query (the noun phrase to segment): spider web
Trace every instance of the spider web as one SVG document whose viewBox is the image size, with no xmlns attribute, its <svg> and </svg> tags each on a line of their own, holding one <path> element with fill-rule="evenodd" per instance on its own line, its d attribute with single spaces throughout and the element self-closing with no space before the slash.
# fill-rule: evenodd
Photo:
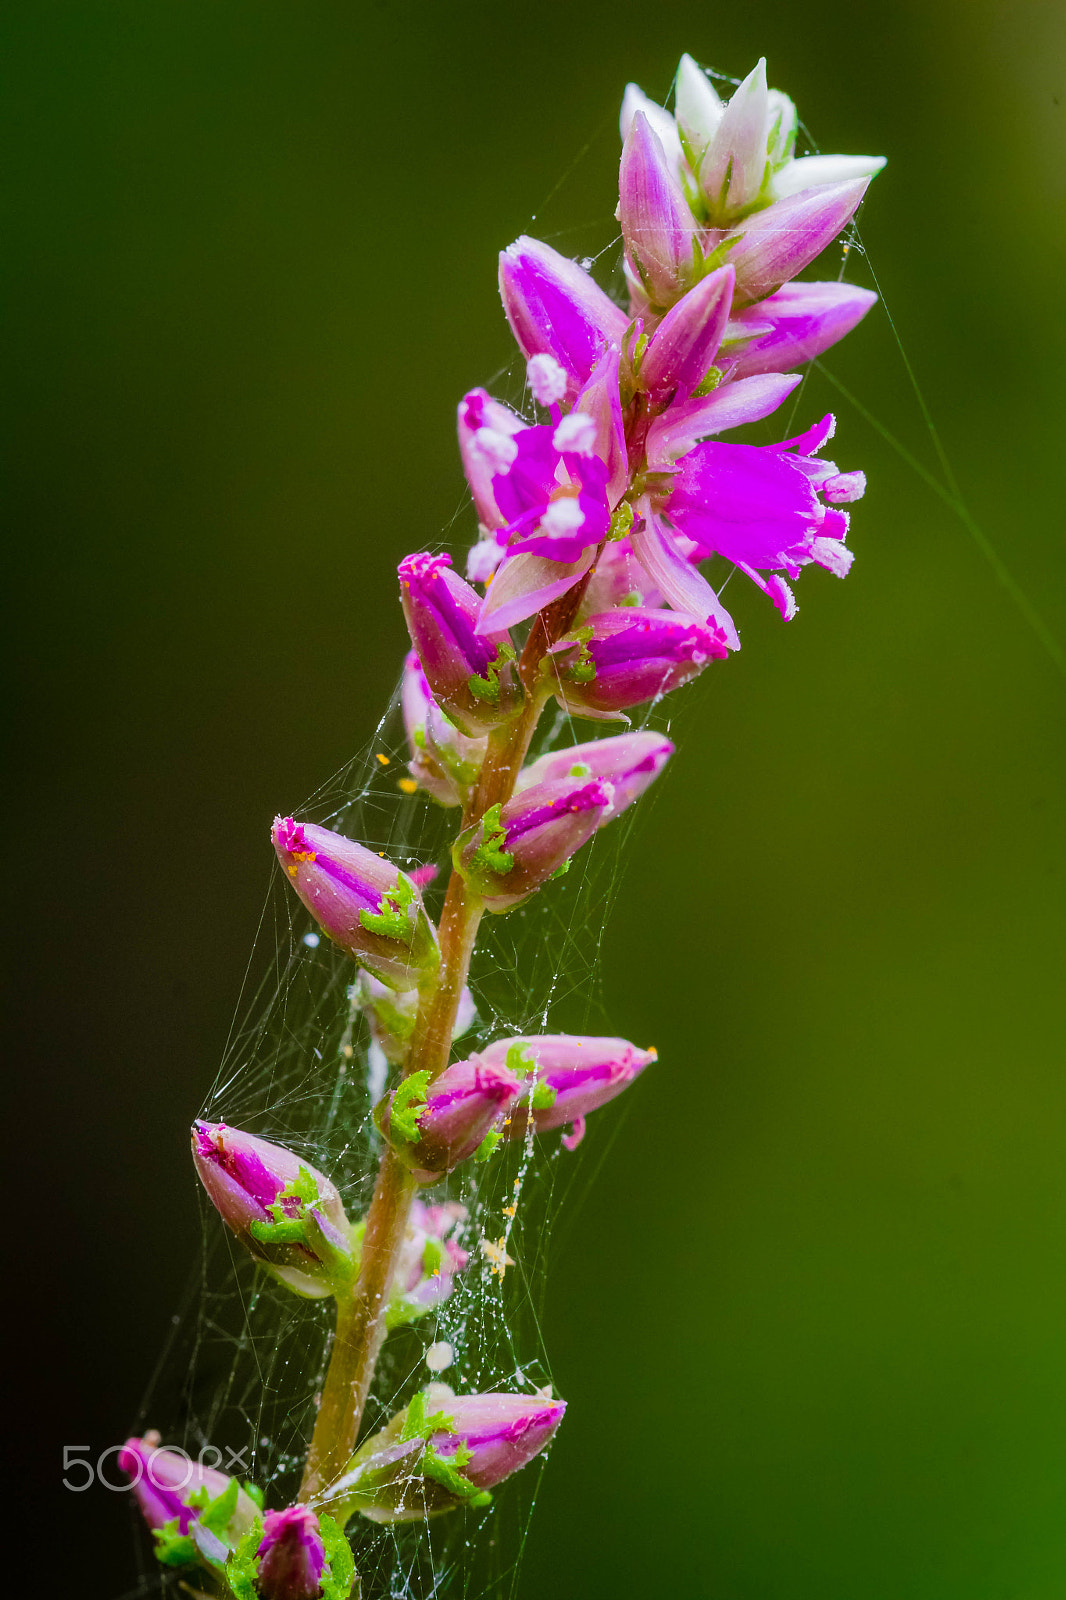
<svg viewBox="0 0 1066 1600">
<path fill-rule="evenodd" d="M 317 929 L 275 868 L 249 967 L 251 979 L 213 1082 L 197 1114 L 284 1144 L 333 1179 L 353 1221 L 365 1215 L 381 1150 L 371 1111 L 383 1091 L 384 1063 L 351 996 L 355 967 Z M 141 1407 L 140 1425 L 160 1427 L 164 1442 L 261 1485 L 272 1508 L 291 1503 L 298 1485 L 333 1331 L 333 1301 L 304 1301 L 257 1270 L 202 1197 L 201 1257 Z M 540 1324 L 553 1236 L 559 1217 L 589 1190 L 593 1168 L 552 1134 L 501 1149 L 487 1165 L 465 1164 L 425 1197 L 462 1203 L 467 1216 L 453 1237 L 471 1256 L 449 1299 L 386 1339 L 368 1405 L 362 1436 L 372 1434 L 430 1380 L 446 1380 L 461 1394 L 496 1389 L 533 1394 L 553 1381 Z M 478 1015 L 452 1051 L 457 1060 L 504 1034 L 617 1030 L 603 1013 L 597 978 L 601 945 L 633 834 L 646 820 L 656 789 L 579 853 L 570 872 L 511 913 L 484 918 L 469 977 Z M 513 1596 L 546 1456 L 495 1490 L 492 1506 L 390 1528 L 356 1517 L 347 1527 L 365 1599 Z M 440 875 L 423 893 L 431 917 L 439 915 L 459 813 L 400 791 L 408 757 L 396 689 L 382 720 L 361 750 L 298 809 L 299 818 L 320 822 L 381 852 L 406 871 L 436 864 Z M 1063 654 L 965 506 L 893 323 L 893 332 L 942 470 L 942 483 L 858 403 L 820 362 L 815 364 L 961 519 L 1060 668 Z M 713 670 L 679 698 L 636 714 L 634 725 L 663 729 L 699 716 L 712 691 Z M 617 731 L 548 711 L 529 757 Z M 522 361 L 518 357 L 490 381 L 494 393 L 531 417 Z M 157 1568 L 142 1540 L 140 1582 L 126 1599 L 160 1593 L 180 1579 Z M 476 524 L 469 496 L 439 539 L 472 540 Z M 606 1151 L 622 1107 L 592 1119 L 588 1143 Z M 622 299 L 620 239 L 580 264 L 612 260 L 611 290 Z M 775 437 L 789 436 L 807 375 L 774 427 Z M 842 245 L 840 272 L 865 253 L 854 225 Z M 543 203 L 547 206 L 587 155 L 603 128 L 596 130 Z M 448 1345 L 452 1358 L 445 1370 L 426 1367 L 428 1350 Z M 502 1276 L 482 1247 L 487 1242 L 512 1259 Z M 725 566 L 710 579 L 721 590 L 731 576 Z M 564 233 L 541 233 L 567 252 Z M 818 148 L 800 124 L 810 152 Z"/>
</svg>

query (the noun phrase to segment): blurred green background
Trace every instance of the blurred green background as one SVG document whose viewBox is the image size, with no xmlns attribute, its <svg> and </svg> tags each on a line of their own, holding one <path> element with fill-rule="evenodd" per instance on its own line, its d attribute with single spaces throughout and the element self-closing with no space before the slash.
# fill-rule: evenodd
<svg viewBox="0 0 1066 1600">
<path fill-rule="evenodd" d="M 763 53 L 822 149 L 888 153 L 860 222 L 869 260 L 972 510 L 1057 639 L 1066 637 L 1063 543 L 1064 11 L 1058 0 L 823 0 L 549 6 L 127 2 L 11 7 L 2 20 L 9 196 L 5 337 L 14 743 L 9 930 L 16 960 L 9 1093 L 37 1221 L 16 1262 L 16 1318 L 49 1371 L 23 1388 L 65 1592 L 113 1597 L 134 1581 L 130 1526 L 121 1496 L 60 1491 L 62 1445 L 121 1439 L 162 1344 L 200 1234 L 185 1133 L 222 1052 L 270 870 L 267 819 L 299 802 L 371 736 L 405 644 L 393 572 L 405 550 L 473 534 L 452 435 L 455 400 L 512 359 L 495 286 L 495 251 L 528 230 L 576 254 L 611 241 L 618 98 L 629 77 L 662 98 L 681 50 L 738 77 Z M 1066 1594 L 1062 674 L 1004 591 L 970 535 L 881 436 L 817 375 L 804 391 L 803 421 L 838 408 L 837 461 L 867 468 L 871 490 L 853 518 L 856 569 L 844 586 L 811 568 L 790 627 L 756 593 L 734 594 L 745 649 L 679 706 L 682 749 L 642 825 L 603 950 L 603 1016 L 663 1058 L 589 1153 L 580 1212 L 561 1219 L 543 1330 L 569 1414 L 542 1485 L 515 1592 L 521 1597 L 627 1595 L 743 1600 L 1049 1600 Z M 882 310 L 828 358 L 831 370 L 923 464 L 937 471 L 934 449 Z"/>
</svg>

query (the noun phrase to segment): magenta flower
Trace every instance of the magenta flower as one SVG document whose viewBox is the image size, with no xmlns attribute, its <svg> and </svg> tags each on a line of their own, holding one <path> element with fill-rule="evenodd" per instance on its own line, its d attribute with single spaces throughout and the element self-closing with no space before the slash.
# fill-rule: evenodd
<svg viewBox="0 0 1066 1600">
<path fill-rule="evenodd" d="M 568 864 L 569 860 L 606 819 L 613 799 L 610 785 L 598 780 L 567 779 L 558 782 L 539 784 L 517 795 L 505 804 L 491 806 L 480 820 L 460 833 L 453 848 L 453 862 L 492 912 L 502 912 L 515 906 Z"/>
<path fill-rule="evenodd" d="M 278 856 L 296 893 L 325 933 L 389 987 L 411 989 L 436 969 L 439 957 L 436 932 L 427 916 L 414 881 L 382 856 L 324 827 L 278 817 L 273 824 L 272 837 Z"/>
<path fill-rule="evenodd" d="M 452 1064 L 431 1083 L 427 1072 L 414 1072 L 381 1102 L 375 1112 L 375 1122 L 420 1184 L 431 1184 L 476 1152 L 519 1088 L 518 1079 L 503 1067 L 482 1067 L 477 1057 Z"/>
<path fill-rule="evenodd" d="M 475 738 L 517 714 L 524 695 L 514 666 L 515 654 L 505 631 L 477 632 L 481 602 L 477 593 L 452 570 L 449 555 L 421 553 L 407 556 L 399 565 L 401 599 L 407 627 L 433 696 L 464 733 Z M 507 435 L 492 433 L 513 452 L 517 447 Z"/>
<path fill-rule="evenodd" d="M 401 688 L 401 706 L 410 755 L 408 769 L 414 781 L 443 806 L 461 805 L 482 766 L 486 748 L 486 737 L 472 738 L 464 734 L 444 716 L 432 695 L 417 655 L 412 649 L 405 658 Z"/>
<path fill-rule="evenodd" d="M 321 1593 L 325 1563 L 325 1552 L 317 1516 L 308 1506 L 296 1505 L 281 1511 L 269 1511 L 264 1515 L 262 1540 L 258 1547 L 256 1585 L 262 1600 L 316 1600 Z"/>
<path fill-rule="evenodd" d="M 324 1298 L 349 1278 L 354 1266 L 350 1227 L 338 1191 L 326 1177 L 285 1148 L 224 1125 L 197 1120 L 192 1127 L 193 1163 L 208 1195 L 228 1227 L 261 1265 L 292 1289 L 308 1298 Z"/>
<path fill-rule="evenodd" d="M 627 264 L 653 308 L 665 309 L 701 275 L 697 224 L 662 144 L 643 112 L 637 112 L 624 142 L 620 168 L 618 216 L 625 244 Z"/>
<path fill-rule="evenodd" d="M 568 397 L 573 398 L 591 375 L 607 347 L 620 345 L 629 320 L 585 271 L 544 243 L 522 236 L 501 255 L 499 279 L 503 305 L 516 340 L 527 357 L 548 354 L 559 363 L 565 375 Z M 487 527 L 492 525 L 488 518 L 482 517 Z"/>
<path fill-rule="evenodd" d="M 728 340 L 743 339 L 731 370 L 734 380 L 761 373 L 782 373 L 821 354 L 852 330 L 876 302 L 877 296 L 872 292 L 847 283 L 789 283 L 759 303 L 739 312 L 726 331 Z"/>
<path fill-rule="evenodd" d="M 219 1570 L 242 1536 L 252 1528 L 258 1516 L 258 1505 L 236 1480 L 219 1471 L 195 1463 L 183 1452 L 159 1448 L 159 1434 L 151 1433 L 142 1438 L 130 1437 L 119 1453 L 118 1465 L 130 1480 L 130 1486 L 147 1525 L 154 1537 L 156 1558 L 165 1566 L 176 1567 L 198 1564 Z"/>
<path fill-rule="evenodd" d="M 652 732 L 637 732 L 568 747 L 542 756 L 521 771 L 516 789 L 518 793 L 538 784 L 557 782 L 570 778 L 598 778 L 611 786 L 611 799 L 602 821 L 612 820 L 643 794 L 659 774 L 674 751 L 674 744 L 662 735 Z"/>
<path fill-rule="evenodd" d="M 770 597 L 787 620 L 796 613 L 795 599 L 781 572 L 794 580 L 803 566 L 814 562 L 843 578 L 854 559 L 844 543 L 849 519 L 836 506 L 863 493 L 863 474 L 840 474 L 834 463 L 817 460 L 816 454 L 832 434 L 835 419 L 829 416 L 804 434 L 767 448 L 711 442 L 696 445 L 676 462 L 666 491 L 648 494 L 641 503 L 642 522 L 631 538 L 635 553 L 669 603 L 697 617 L 704 616 L 722 629 L 731 648 L 740 646 L 733 622 L 712 589 L 693 564 L 717 553 L 728 559 Z M 754 385 L 767 380 L 754 378 L 742 381 Z"/>
<path fill-rule="evenodd" d="M 619 1095 L 657 1056 L 655 1049 L 643 1050 L 623 1039 L 591 1036 L 550 1035 L 521 1037 L 495 1041 L 480 1053 L 479 1060 L 489 1066 L 505 1064 L 514 1072 L 520 1065 L 528 1081 L 502 1126 L 505 1138 L 523 1138 L 531 1125 L 538 1134 L 571 1123 L 570 1149 L 580 1142 L 587 1114 Z"/>
<path fill-rule="evenodd" d="M 657 401 L 672 396 L 679 400 L 687 399 L 715 374 L 714 361 L 728 324 L 735 285 L 735 272 L 730 264 L 711 273 L 679 299 L 654 330 L 639 365 L 639 385 Z"/>
<path fill-rule="evenodd" d="M 330 1503 L 342 1506 L 344 1517 L 357 1512 L 377 1523 L 417 1521 L 464 1505 L 479 1509 L 491 1500 L 490 1490 L 534 1459 L 549 1444 L 565 1413 L 565 1403 L 537 1395 L 494 1393 L 458 1397 L 444 1384 L 432 1384 L 357 1451 L 347 1474 L 330 1490 Z"/>
<path fill-rule="evenodd" d="M 695 678 L 713 659 L 725 659 L 729 652 L 725 631 L 676 611 L 625 608 L 591 617 L 552 647 L 545 662 L 546 676 L 561 704 L 574 714 L 595 719 L 620 717 L 625 711 L 673 690 Z"/>
</svg>

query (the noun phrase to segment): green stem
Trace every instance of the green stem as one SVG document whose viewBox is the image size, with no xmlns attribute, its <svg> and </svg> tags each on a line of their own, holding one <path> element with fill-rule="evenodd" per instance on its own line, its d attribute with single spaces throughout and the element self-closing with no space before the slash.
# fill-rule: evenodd
<svg viewBox="0 0 1066 1600">
<path fill-rule="evenodd" d="M 355 1447 L 378 1356 L 386 1334 L 386 1313 L 416 1185 L 390 1146 L 386 1145 L 378 1172 L 363 1238 L 359 1273 L 348 1298 L 338 1300 L 337 1327 L 299 1495 L 301 1501 L 321 1501 L 345 1469 Z M 460 874 L 452 870 L 439 925 L 441 956 L 435 984 L 424 992 L 405 1064 L 405 1074 L 426 1070 L 433 1079 L 447 1066 L 456 1015 L 484 906 Z M 492 733 L 476 791 L 464 817 L 464 825 L 478 820 L 490 804 L 509 798 L 544 704 L 543 691 L 530 695 L 520 716 Z"/>
</svg>

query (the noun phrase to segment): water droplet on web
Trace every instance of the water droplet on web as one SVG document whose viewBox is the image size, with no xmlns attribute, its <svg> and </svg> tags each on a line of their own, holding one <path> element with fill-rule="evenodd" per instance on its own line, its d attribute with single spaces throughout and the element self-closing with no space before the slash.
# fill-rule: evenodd
<svg viewBox="0 0 1066 1600">
<path fill-rule="evenodd" d="M 454 1357 L 453 1349 L 450 1343 L 446 1341 L 437 1341 L 427 1349 L 425 1356 L 425 1364 L 429 1371 L 436 1373 L 446 1370 L 453 1363 Z"/>
<path fill-rule="evenodd" d="M 305 946 L 310 949 L 316 949 L 320 943 L 320 935 L 316 932 L 311 931 L 304 935 L 302 941 Z"/>
</svg>

